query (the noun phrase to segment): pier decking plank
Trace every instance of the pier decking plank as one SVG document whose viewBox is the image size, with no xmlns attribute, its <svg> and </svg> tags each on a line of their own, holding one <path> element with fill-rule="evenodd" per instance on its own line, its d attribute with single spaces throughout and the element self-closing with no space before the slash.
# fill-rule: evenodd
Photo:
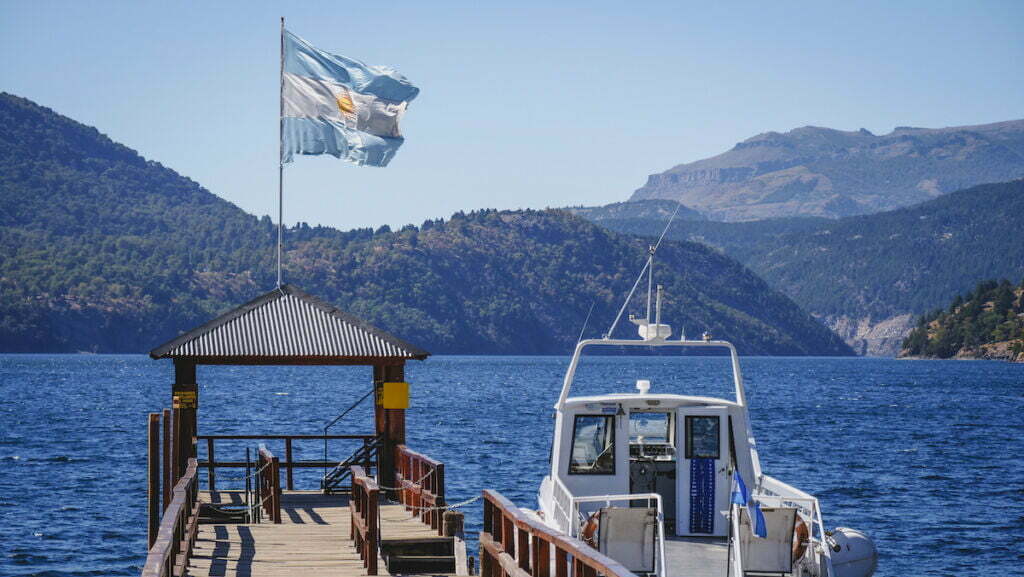
<svg viewBox="0 0 1024 577">
<path fill-rule="evenodd" d="M 351 519 L 347 496 L 305 491 L 286 491 L 281 495 L 282 523 L 277 525 L 266 522 L 259 524 L 201 524 L 189 568 L 189 574 L 206 576 L 275 577 L 300 573 L 305 577 L 329 576 L 358 577 L 368 575 L 349 536 Z M 380 509 L 381 540 L 435 538 L 436 532 L 415 518 L 400 505 L 381 504 Z M 203 502 L 217 504 L 241 504 L 240 493 L 223 491 L 213 492 L 204 491 L 199 496 Z M 387 574 L 383 560 L 377 559 L 381 574 Z"/>
</svg>

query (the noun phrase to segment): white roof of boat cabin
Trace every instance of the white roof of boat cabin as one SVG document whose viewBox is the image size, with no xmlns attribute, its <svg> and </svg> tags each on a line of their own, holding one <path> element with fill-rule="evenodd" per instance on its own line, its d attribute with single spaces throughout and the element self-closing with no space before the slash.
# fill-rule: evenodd
<svg viewBox="0 0 1024 577">
<path fill-rule="evenodd" d="M 572 409 L 589 404 L 597 403 L 640 404 L 649 401 L 657 401 L 668 406 L 705 405 L 717 405 L 740 406 L 737 402 L 721 398 L 701 396 L 693 396 L 665 393 L 652 394 L 628 393 L 613 393 L 603 395 L 580 397 L 571 397 L 566 400 L 565 409 Z M 661 405 L 655 405 L 647 408 L 654 409 Z"/>
</svg>

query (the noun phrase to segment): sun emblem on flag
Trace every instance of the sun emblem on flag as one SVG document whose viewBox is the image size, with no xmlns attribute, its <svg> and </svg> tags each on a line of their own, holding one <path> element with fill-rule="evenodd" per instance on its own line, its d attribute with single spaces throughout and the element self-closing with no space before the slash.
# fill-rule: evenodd
<svg viewBox="0 0 1024 577">
<path fill-rule="evenodd" d="M 340 92 L 336 94 L 335 98 L 339 110 L 344 118 L 348 121 L 354 123 L 356 120 L 356 114 L 355 105 L 353 100 L 347 89 L 342 88 Z"/>
</svg>

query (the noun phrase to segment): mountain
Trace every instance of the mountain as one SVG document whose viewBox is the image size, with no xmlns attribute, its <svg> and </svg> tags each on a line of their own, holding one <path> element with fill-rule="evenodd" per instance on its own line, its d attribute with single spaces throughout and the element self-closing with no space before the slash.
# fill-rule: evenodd
<svg viewBox="0 0 1024 577">
<path fill-rule="evenodd" d="M 914 317 L 938 307 L 974 286 L 979 278 L 1024 277 L 1024 179 L 1010 182 L 976 186 L 910 207 L 874 214 L 835 219 L 813 218 L 789 218 L 737 223 L 676 221 L 666 237 L 706 243 L 739 260 L 836 331 L 860 354 L 895 355 L 914 322 Z M 595 221 L 623 233 L 646 235 L 659 234 L 666 218 L 625 220 L 613 219 Z"/>
<path fill-rule="evenodd" d="M 996 359 L 1024 362 L 1024 281 L 1017 287 L 1005 279 L 999 282 L 992 280 L 979 283 L 976 288 L 965 296 L 957 296 L 945 311 L 940 309 L 920 318 L 918 325 L 904 341 L 901 356 L 933 358 L 973 358 Z"/>
<path fill-rule="evenodd" d="M 871 213 L 907 206 L 981 183 L 1007 181 L 1024 176 L 1024 119 L 991 124 L 934 129 L 899 127 L 887 135 L 875 135 L 864 129 L 852 132 L 809 126 L 783 133 L 771 132 L 752 137 L 720 155 L 675 167 L 649 177 L 647 183 L 633 194 L 630 200 L 675 199 L 715 220 L 742 221 L 794 216 L 819 216 L 832 218 Z"/>
<path fill-rule="evenodd" d="M 2 93 L 0 103 L 0 350 L 22 352 L 141 352 L 273 287 L 276 229 L 268 217 L 257 218 L 208 192 L 196 183 L 89 128 L 24 99 Z M 387 227 L 346 231 L 300 224 L 286 231 L 285 280 L 435 353 L 569 353 L 592 304 L 594 319 L 610 320 L 633 281 L 646 252 L 644 240 L 615 233 L 562 211 L 490 211 L 462 214 L 392 231 Z M 671 241 L 659 253 L 659 280 L 668 289 L 664 317 L 696 334 L 705 329 L 734 341 L 747 354 L 851 354 L 844 342 L 736 261 L 700 244 Z M 600 335 L 603 328 L 592 322 L 585 335 Z M 617 336 L 632 328 L 623 322 Z"/>
</svg>

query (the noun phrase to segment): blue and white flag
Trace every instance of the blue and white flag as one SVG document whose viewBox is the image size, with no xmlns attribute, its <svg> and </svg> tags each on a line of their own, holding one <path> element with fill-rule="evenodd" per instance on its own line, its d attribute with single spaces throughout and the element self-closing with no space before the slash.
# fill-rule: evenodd
<svg viewBox="0 0 1024 577">
<path fill-rule="evenodd" d="M 749 494 L 744 482 L 738 471 L 734 471 L 733 478 L 733 490 L 731 496 L 731 503 L 741 506 L 745 506 L 748 504 Z"/>
<path fill-rule="evenodd" d="M 752 499 L 748 508 L 748 513 L 751 519 L 753 533 L 756 537 L 763 538 L 767 538 L 767 531 L 766 520 L 758 502 Z"/>
<path fill-rule="evenodd" d="M 358 61 L 318 50 L 300 37 L 285 30 L 282 87 L 282 162 L 290 162 L 295 154 L 313 155 L 328 154 L 358 165 L 386 166 L 404 141 L 399 130 L 399 122 L 409 103 L 420 91 L 393 69 L 380 66 L 368 66 Z"/>
<path fill-rule="evenodd" d="M 767 538 L 767 532 L 766 520 L 758 502 L 751 498 L 747 488 L 741 476 L 738 471 L 734 471 L 733 478 L 733 489 L 731 495 L 731 503 L 743 507 L 747 507 L 747 513 L 751 521 L 752 531 L 754 535 L 760 538 Z"/>
</svg>

